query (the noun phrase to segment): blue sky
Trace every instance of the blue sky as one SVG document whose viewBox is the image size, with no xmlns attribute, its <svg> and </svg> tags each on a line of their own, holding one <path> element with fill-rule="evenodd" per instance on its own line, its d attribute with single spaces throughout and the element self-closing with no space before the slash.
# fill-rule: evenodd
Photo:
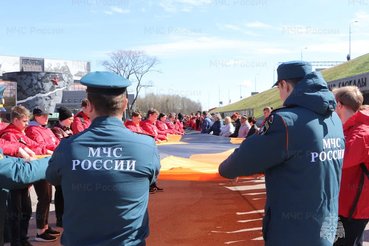
<svg viewBox="0 0 369 246">
<path fill-rule="evenodd" d="M 103 70 L 99 63 L 106 58 L 108 52 L 120 50 L 145 50 L 149 55 L 156 56 L 160 61 L 158 68 L 161 72 L 148 74 L 145 79 L 153 82 L 154 87 L 142 90 L 143 95 L 148 92 L 186 95 L 192 99 L 201 102 L 204 109 L 218 106 L 220 100 L 227 106 L 229 99 L 233 102 L 251 95 L 255 89 L 260 92 L 269 89 L 273 83 L 274 73 L 279 61 L 300 60 L 303 52 L 303 59 L 309 61 L 345 61 L 349 46 L 349 24 L 357 20 L 352 26 L 352 36 L 351 57 L 354 58 L 369 52 L 369 0 L 320 0 L 298 1 L 284 0 L 167 0 L 146 1 L 136 0 L 80 0 L 48 1 L 44 0 L 32 1 L 2 1 L 0 4 L 2 15 L 0 22 L 0 31 L 2 35 L 0 46 L 0 55 L 28 56 L 58 59 L 91 61 L 92 71 Z"/>
</svg>

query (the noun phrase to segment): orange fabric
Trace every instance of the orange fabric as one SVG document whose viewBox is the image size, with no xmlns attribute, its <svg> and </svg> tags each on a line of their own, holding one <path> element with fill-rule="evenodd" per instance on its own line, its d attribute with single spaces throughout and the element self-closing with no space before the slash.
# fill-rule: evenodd
<svg viewBox="0 0 369 246">
<path fill-rule="evenodd" d="M 224 152 L 212 154 L 198 154 L 190 156 L 190 159 L 194 161 L 202 162 L 206 163 L 217 164 L 218 166 L 233 153 L 235 149 L 231 149 L 229 150 Z"/>
</svg>

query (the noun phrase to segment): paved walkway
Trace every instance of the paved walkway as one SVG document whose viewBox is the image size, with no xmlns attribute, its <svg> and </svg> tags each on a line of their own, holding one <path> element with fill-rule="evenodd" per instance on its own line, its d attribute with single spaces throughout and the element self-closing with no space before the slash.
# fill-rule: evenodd
<svg viewBox="0 0 369 246">
<path fill-rule="evenodd" d="M 150 235 L 147 240 L 147 246 L 171 246 L 175 245 L 188 246 L 244 245 L 251 246 L 260 246 L 264 245 L 261 230 L 262 225 L 263 209 L 265 201 L 265 186 L 263 180 L 240 179 L 238 183 L 235 184 L 230 181 L 224 182 L 206 182 L 162 180 L 158 182 L 159 187 L 163 187 L 165 191 L 154 194 L 150 194 L 149 211 L 150 221 Z M 59 240 L 52 243 L 41 243 L 33 241 L 36 234 L 35 218 L 31 219 L 29 234 L 31 238 L 31 243 L 36 246 L 52 246 L 61 245 Z M 55 220 L 54 207 L 52 204 L 50 219 L 49 217 L 50 224 L 53 228 L 58 230 L 62 228 L 55 227 Z M 37 197 L 32 189 L 33 212 L 35 208 Z M 368 240 L 369 238 L 369 225 L 366 232 Z M 369 246 L 369 240 L 363 244 Z"/>
</svg>

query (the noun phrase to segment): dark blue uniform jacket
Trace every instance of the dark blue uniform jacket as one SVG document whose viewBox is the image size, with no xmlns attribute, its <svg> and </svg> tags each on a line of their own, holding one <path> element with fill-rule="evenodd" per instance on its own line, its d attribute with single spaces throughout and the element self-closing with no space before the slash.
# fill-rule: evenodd
<svg viewBox="0 0 369 246">
<path fill-rule="evenodd" d="M 265 172 L 265 178 L 267 194 L 263 224 L 263 235 L 267 246 L 329 246 L 334 242 L 338 213 L 338 199 L 345 142 L 341 122 L 337 114 L 333 112 L 336 106 L 334 95 L 328 90 L 327 85 L 320 73 L 312 72 L 299 82 L 284 103 L 285 107 L 272 112 L 259 134 L 248 137 L 234 153 L 220 165 L 219 171 L 222 176 L 228 178 Z"/>
<path fill-rule="evenodd" d="M 136 134 L 125 128 L 121 120 L 115 117 L 97 117 L 92 123 L 88 129 L 67 139 L 63 139 L 51 158 L 46 174 L 46 179 L 55 186 L 61 183 L 65 202 L 65 211 L 63 219 L 64 232 L 61 239 L 62 245 L 75 246 L 98 246 L 140 245 L 144 243 L 146 238 L 149 234 L 149 224 L 147 207 L 149 196 L 149 186 L 157 178 L 160 168 L 159 154 L 153 138 L 143 135 Z"/>
</svg>

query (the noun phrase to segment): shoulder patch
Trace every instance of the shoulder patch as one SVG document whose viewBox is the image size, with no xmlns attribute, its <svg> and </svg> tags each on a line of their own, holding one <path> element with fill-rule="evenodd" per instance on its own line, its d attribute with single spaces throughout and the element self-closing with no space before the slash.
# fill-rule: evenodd
<svg viewBox="0 0 369 246">
<path fill-rule="evenodd" d="M 265 120 L 263 126 L 262 124 L 261 128 L 259 132 L 259 135 L 263 135 L 266 134 L 272 124 L 273 124 L 275 115 L 274 114 L 270 114 Z"/>
<path fill-rule="evenodd" d="M 2 160 L 4 158 L 2 154 L 0 154 L 0 160 Z"/>
</svg>

